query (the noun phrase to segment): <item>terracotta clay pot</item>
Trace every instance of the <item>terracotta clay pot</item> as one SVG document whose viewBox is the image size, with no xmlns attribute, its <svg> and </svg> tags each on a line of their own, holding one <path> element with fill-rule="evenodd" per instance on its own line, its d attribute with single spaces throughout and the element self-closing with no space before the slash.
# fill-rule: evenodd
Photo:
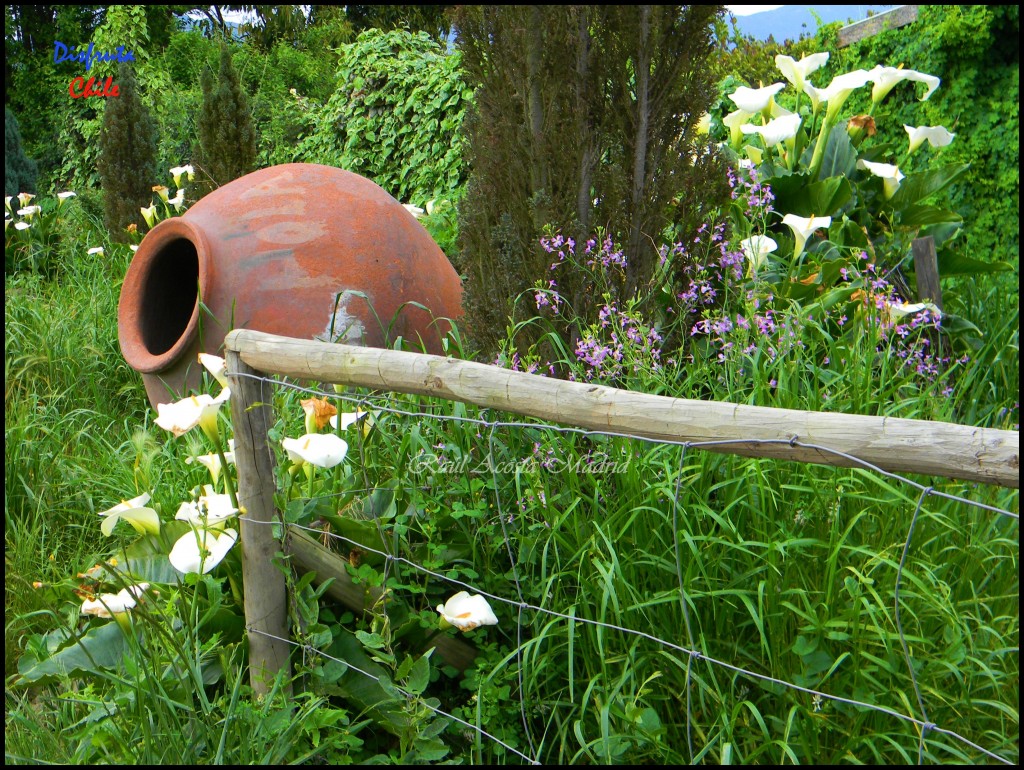
<svg viewBox="0 0 1024 770">
<path fill-rule="evenodd" d="M 257 171 L 227 184 L 200 200 L 182 216 L 160 222 L 144 238 L 126 274 L 117 311 L 120 347 L 128 364 L 141 373 L 152 405 L 177 399 L 200 386 L 202 368 L 196 360 L 199 352 L 221 355 L 223 338 L 231 328 L 247 328 L 291 337 L 389 347 L 399 336 L 438 354 L 449 325 L 443 319 L 461 316 L 461 288 L 458 275 L 429 234 L 403 206 L 373 182 L 341 169 L 313 164 L 286 164 Z"/>
</svg>

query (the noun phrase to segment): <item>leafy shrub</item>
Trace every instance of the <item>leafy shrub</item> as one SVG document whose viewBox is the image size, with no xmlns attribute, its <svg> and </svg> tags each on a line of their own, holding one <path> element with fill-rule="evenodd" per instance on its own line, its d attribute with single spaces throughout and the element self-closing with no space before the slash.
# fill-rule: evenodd
<svg viewBox="0 0 1024 770">
<path fill-rule="evenodd" d="M 413 34 L 399 30 L 388 32 L 372 29 L 362 33 L 354 43 L 342 47 L 335 92 L 314 118 L 315 130 L 300 143 L 295 159 L 340 167 L 371 179 L 399 200 L 423 205 L 428 199 L 447 198 L 464 183 L 459 131 L 471 92 L 462 84 L 459 53 L 448 54 L 425 32 Z"/>
</svg>

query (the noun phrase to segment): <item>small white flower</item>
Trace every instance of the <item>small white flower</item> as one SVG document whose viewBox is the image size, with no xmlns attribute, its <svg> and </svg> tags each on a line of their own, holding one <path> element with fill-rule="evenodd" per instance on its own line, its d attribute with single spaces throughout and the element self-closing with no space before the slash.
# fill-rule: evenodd
<svg viewBox="0 0 1024 770">
<path fill-rule="evenodd" d="M 104 247 L 94 247 L 87 250 L 87 255 L 99 255 L 104 253 Z"/>
<path fill-rule="evenodd" d="M 32 226 L 28 223 L 23 221 L 19 221 L 14 225 L 17 230 L 23 230 L 27 229 Z"/>
<path fill-rule="evenodd" d="M 425 213 L 424 209 L 418 207 L 412 204 L 402 204 L 403 207 L 412 214 L 415 218 L 419 219 L 423 217 Z"/>
<path fill-rule="evenodd" d="M 72 191 L 62 192 L 57 194 L 57 199 L 64 200 L 76 196 L 76 193 Z"/>
<path fill-rule="evenodd" d="M 453 595 L 444 605 L 438 605 L 436 609 L 444 621 L 462 631 L 468 631 L 483 625 L 498 625 L 498 620 L 485 598 L 479 594 L 470 596 L 465 590 Z"/>
</svg>

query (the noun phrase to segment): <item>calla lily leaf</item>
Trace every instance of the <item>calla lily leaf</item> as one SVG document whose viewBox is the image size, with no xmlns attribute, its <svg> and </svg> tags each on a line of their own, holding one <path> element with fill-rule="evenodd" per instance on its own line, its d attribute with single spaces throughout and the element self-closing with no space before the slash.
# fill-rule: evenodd
<svg viewBox="0 0 1024 770">
<path fill-rule="evenodd" d="M 23 657 L 19 662 L 19 672 L 24 682 L 37 682 L 54 677 L 98 673 L 102 670 L 119 669 L 128 648 L 125 634 L 116 622 L 100 624 L 92 624 L 87 632 L 79 637 L 72 643 L 44 660 Z"/>
<path fill-rule="evenodd" d="M 902 181 L 898 190 L 891 199 L 890 203 L 895 210 L 901 210 L 909 206 L 920 202 L 945 189 L 970 169 L 970 164 L 958 164 L 907 175 Z"/>
</svg>

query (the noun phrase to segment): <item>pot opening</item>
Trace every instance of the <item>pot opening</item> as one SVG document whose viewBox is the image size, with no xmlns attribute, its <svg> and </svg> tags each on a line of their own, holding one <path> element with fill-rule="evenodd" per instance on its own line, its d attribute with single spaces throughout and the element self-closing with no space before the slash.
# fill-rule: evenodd
<svg viewBox="0 0 1024 770">
<path fill-rule="evenodd" d="M 184 334 L 197 305 L 198 297 L 199 259 L 195 245 L 187 239 L 179 238 L 168 242 L 153 258 L 142 287 L 141 339 L 147 351 L 154 356 L 158 356 L 170 350 Z"/>
</svg>

